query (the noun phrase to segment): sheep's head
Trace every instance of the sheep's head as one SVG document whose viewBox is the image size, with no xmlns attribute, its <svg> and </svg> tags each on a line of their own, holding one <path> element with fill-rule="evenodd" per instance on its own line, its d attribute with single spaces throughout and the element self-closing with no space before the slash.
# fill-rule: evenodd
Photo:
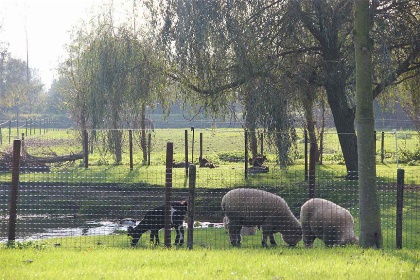
<svg viewBox="0 0 420 280">
<path fill-rule="evenodd" d="M 132 238 L 131 245 L 132 246 L 134 247 L 138 242 L 142 234 L 138 233 L 132 226 L 129 226 L 127 229 L 127 235 L 131 237 Z"/>
<path fill-rule="evenodd" d="M 301 228 L 300 228 L 295 231 L 291 231 L 284 233 L 282 233 L 282 238 L 290 247 L 294 247 L 296 246 L 298 242 L 302 240 L 302 232 Z"/>
</svg>

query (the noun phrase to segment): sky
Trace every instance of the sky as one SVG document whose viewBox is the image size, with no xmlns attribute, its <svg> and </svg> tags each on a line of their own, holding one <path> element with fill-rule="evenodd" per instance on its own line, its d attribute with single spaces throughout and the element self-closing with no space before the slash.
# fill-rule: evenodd
<svg viewBox="0 0 420 280">
<path fill-rule="evenodd" d="M 8 42 L 8 49 L 12 56 L 26 61 L 26 32 L 28 39 L 29 61 L 29 67 L 34 68 L 38 70 L 38 75 L 46 86 L 45 89 L 48 90 L 53 79 L 57 77 L 56 71 L 59 60 L 65 56 L 64 45 L 70 41 L 69 31 L 80 22 L 80 18 L 89 19 L 92 11 L 92 7 L 100 5 L 103 1 L 97 0 L 0 0 L 0 24 L 2 27 L 0 31 L 0 41 L 4 41 Z M 115 6 L 123 0 L 114 0 L 114 6 Z"/>
</svg>

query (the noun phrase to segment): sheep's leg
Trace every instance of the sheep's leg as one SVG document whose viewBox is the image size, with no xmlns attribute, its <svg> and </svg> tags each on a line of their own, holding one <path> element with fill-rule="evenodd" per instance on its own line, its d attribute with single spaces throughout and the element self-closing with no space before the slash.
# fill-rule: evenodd
<svg viewBox="0 0 420 280">
<path fill-rule="evenodd" d="M 276 240 L 275 242 L 274 234 L 272 233 L 269 234 L 270 244 L 273 245 L 277 245 Z"/>
<path fill-rule="evenodd" d="M 231 223 L 229 225 L 229 233 L 230 241 L 233 246 L 240 246 L 241 240 L 241 236 L 240 232 L 241 230 L 241 226 L 239 225 L 235 225 Z"/>
<path fill-rule="evenodd" d="M 184 241 L 184 228 L 182 224 L 176 228 L 177 236 L 176 235 L 175 245 L 183 245 Z"/>
<path fill-rule="evenodd" d="M 304 223 L 302 223 L 302 231 L 303 239 L 305 246 L 305 247 L 312 248 L 313 246 L 313 242 L 315 241 L 316 237 L 315 233 L 311 230 L 310 226 Z"/>
<path fill-rule="evenodd" d="M 158 232 L 158 230 L 151 230 L 150 238 L 150 242 L 153 243 L 154 240 L 156 246 L 157 245 L 160 243 Z"/>
</svg>

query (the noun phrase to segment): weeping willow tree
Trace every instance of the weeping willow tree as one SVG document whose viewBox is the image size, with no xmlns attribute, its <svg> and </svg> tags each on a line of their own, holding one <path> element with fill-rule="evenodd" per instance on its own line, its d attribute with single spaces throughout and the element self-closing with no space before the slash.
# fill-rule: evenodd
<svg viewBox="0 0 420 280">
<path fill-rule="evenodd" d="M 140 115 L 141 139 L 141 147 L 146 157 L 145 136 L 145 112 L 146 106 L 156 106 L 159 102 L 165 109 L 168 105 L 168 95 L 164 91 L 166 84 L 164 61 L 161 59 L 158 51 L 153 51 L 155 41 L 149 34 L 137 32 L 127 22 L 116 25 L 111 10 L 93 17 L 89 24 L 83 23 L 73 34 L 73 41 L 68 47 L 69 58 L 63 63 L 62 73 L 69 82 L 69 89 L 77 89 L 66 95 L 69 108 L 73 116 L 77 116 L 82 129 L 90 128 L 94 129 L 106 128 L 105 142 L 109 150 L 114 154 L 116 163 L 120 164 L 122 160 L 122 147 L 124 138 L 122 128 L 137 128 L 132 120 Z"/>
</svg>

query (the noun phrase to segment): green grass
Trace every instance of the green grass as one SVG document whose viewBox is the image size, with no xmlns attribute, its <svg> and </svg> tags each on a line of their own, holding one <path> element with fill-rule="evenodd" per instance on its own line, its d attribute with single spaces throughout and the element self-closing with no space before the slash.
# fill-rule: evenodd
<svg viewBox="0 0 420 280">
<path fill-rule="evenodd" d="M 399 278 L 408 279 L 418 279 L 419 271 L 419 250 L 401 250 L 397 251 L 379 250 L 364 250 L 356 247 L 340 248 L 290 249 L 279 246 L 275 248 L 263 249 L 239 249 L 219 250 L 197 249 L 190 251 L 186 249 L 175 248 L 167 249 L 162 248 L 154 249 L 123 249 L 119 248 L 81 249 L 47 248 L 43 249 L 25 248 L 20 250 L 0 249 L 0 278 L 5 279 L 213 279 L 217 278 L 224 279 L 395 279 Z"/>
</svg>

